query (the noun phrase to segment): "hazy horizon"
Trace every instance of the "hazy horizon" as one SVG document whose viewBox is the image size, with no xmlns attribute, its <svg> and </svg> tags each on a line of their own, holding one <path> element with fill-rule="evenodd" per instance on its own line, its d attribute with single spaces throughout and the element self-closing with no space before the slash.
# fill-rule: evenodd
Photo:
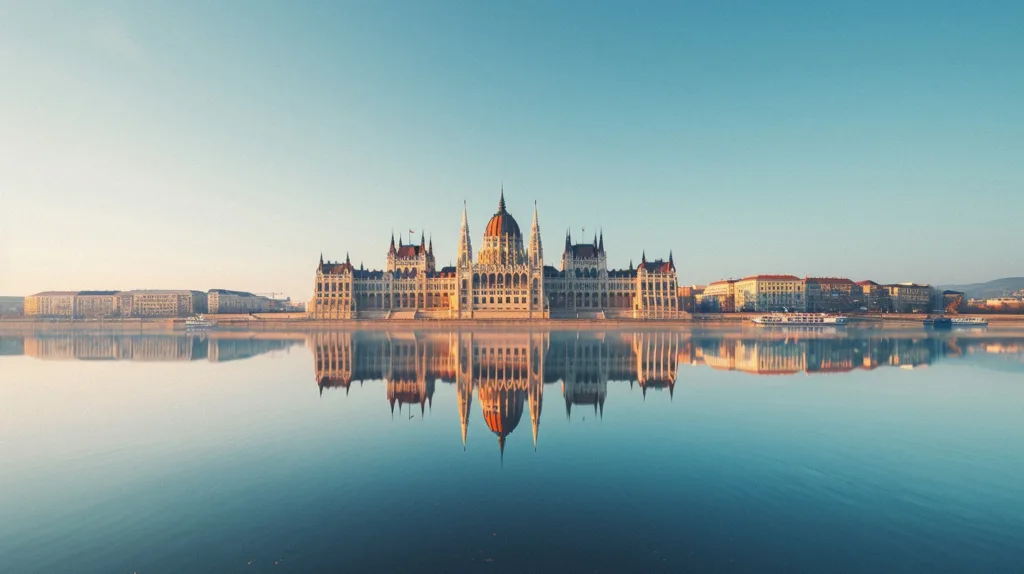
<svg viewBox="0 0 1024 574">
<path fill-rule="evenodd" d="M 222 288 L 309 298 L 319 256 L 382 269 L 392 231 L 432 234 L 438 266 L 454 261 L 464 200 L 475 249 L 503 184 L 509 209 L 527 235 L 536 199 L 547 264 L 558 265 L 567 227 L 577 241 L 602 229 L 612 268 L 674 254 L 681 285 L 763 273 L 848 277 L 854 280 L 964 284 L 1024 275 L 1017 220 L 1024 209 L 1024 78 L 1016 73 L 1024 8 L 1020 3 L 872 2 L 836 6 L 793 2 L 737 6 L 714 3 L 495 3 L 177 2 L 8 3 L 0 1 L 0 71 L 7 87 L 0 98 L 0 296 L 66 289 Z"/>
</svg>

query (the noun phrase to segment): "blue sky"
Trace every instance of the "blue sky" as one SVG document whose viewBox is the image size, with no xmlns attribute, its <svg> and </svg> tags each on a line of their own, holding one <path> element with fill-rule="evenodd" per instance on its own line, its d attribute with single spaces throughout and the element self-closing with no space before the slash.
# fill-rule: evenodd
<svg viewBox="0 0 1024 574">
<path fill-rule="evenodd" d="M 68 288 L 232 288 L 309 297 L 318 254 L 382 267 L 391 229 L 431 232 L 440 264 L 455 258 L 462 202 L 466 200 L 476 247 L 503 182 L 509 207 L 525 231 L 536 199 L 549 263 L 557 263 L 565 229 L 603 229 L 612 266 L 673 251 L 683 284 L 763 272 L 846 276 L 884 281 L 967 282 L 1023 274 L 1019 216 L 1024 208 L 1024 76 L 1017 72 L 1024 49 L 1024 5 L 1016 2 L 703 3 L 547 2 L 102 3 L 0 2 L 0 295 Z"/>
</svg>

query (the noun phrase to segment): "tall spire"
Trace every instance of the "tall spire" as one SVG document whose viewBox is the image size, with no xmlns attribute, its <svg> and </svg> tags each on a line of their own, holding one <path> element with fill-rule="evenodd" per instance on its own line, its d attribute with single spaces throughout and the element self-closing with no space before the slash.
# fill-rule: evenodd
<svg viewBox="0 0 1024 574">
<path fill-rule="evenodd" d="M 539 427 L 539 422 L 542 408 L 543 390 L 543 381 L 532 381 L 529 388 L 529 393 L 528 397 L 530 414 L 531 418 L 534 448 L 536 452 Z"/>
<path fill-rule="evenodd" d="M 421 230 L 421 242 L 420 246 L 425 248 L 426 244 L 424 232 L 425 231 Z"/>
<path fill-rule="evenodd" d="M 392 230 L 390 246 L 389 250 L 389 254 L 395 252 L 395 240 L 394 231 Z"/>
<path fill-rule="evenodd" d="M 432 236 L 431 234 L 429 241 L 427 250 L 429 254 L 433 255 Z"/>
<path fill-rule="evenodd" d="M 458 265 L 461 267 L 467 267 L 472 265 L 473 256 L 468 222 L 466 203 L 464 201 L 464 208 L 462 216 L 462 220 L 458 253 Z"/>
<path fill-rule="evenodd" d="M 565 238 L 565 251 L 567 252 L 571 250 L 571 237 L 570 232 L 567 228 L 567 230 Z"/>
<path fill-rule="evenodd" d="M 540 234 L 538 215 L 537 205 L 535 200 L 535 208 L 533 216 L 530 244 L 529 245 L 529 259 L 531 267 L 538 268 L 543 266 L 543 257 L 542 244 Z"/>
<path fill-rule="evenodd" d="M 322 251 L 320 255 L 319 265 L 322 267 L 324 262 L 323 257 Z"/>
<path fill-rule="evenodd" d="M 351 265 L 350 261 L 349 254 L 350 253 L 346 252 L 346 257 L 345 261 L 346 265 Z"/>
<path fill-rule="evenodd" d="M 498 212 L 505 212 L 506 210 L 506 206 L 503 193 L 503 182 L 502 184 L 501 191 L 498 208 Z"/>
<path fill-rule="evenodd" d="M 600 233 L 599 244 L 598 250 L 602 253 L 605 251 L 603 237 L 603 228 Z"/>
</svg>

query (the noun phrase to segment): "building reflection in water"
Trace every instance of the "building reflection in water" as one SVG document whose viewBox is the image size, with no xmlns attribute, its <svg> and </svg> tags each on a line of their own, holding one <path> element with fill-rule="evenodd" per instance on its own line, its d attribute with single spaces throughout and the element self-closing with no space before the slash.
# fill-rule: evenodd
<svg viewBox="0 0 1024 574">
<path fill-rule="evenodd" d="M 418 406 L 422 415 L 431 404 L 436 382 L 455 384 L 464 448 L 475 394 L 487 427 L 496 436 L 500 451 L 526 415 L 530 420 L 533 444 L 537 445 L 545 385 L 560 383 L 567 418 L 571 418 L 573 407 L 592 409 L 596 416 L 603 417 L 609 383 L 620 382 L 639 386 L 646 400 L 648 390 L 666 391 L 672 399 L 680 365 L 699 365 L 757 375 L 816 374 L 839 373 L 885 366 L 911 368 L 928 365 L 943 357 L 955 357 L 974 352 L 1024 352 L 1021 340 L 962 339 L 919 336 L 861 337 L 782 336 L 770 338 L 745 336 L 741 333 L 698 335 L 688 332 L 516 332 L 368 331 L 364 332 L 321 332 L 310 334 L 308 343 L 314 354 L 316 380 L 322 395 L 325 388 L 344 388 L 347 394 L 353 382 L 384 381 L 391 411 Z"/>
<path fill-rule="evenodd" d="M 11 348 L 21 352 L 5 354 L 21 354 L 45 360 L 84 360 L 181 361 L 206 360 L 212 362 L 222 362 L 248 358 L 305 344 L 305 335 L 259 334 L 222 332 L 207 334 L 157 334 L 85 333 L 49 333 L 12 337 L 6 336 L 0 337 L 0 349 Z"/>
<path fill-rule="evenodd" d="M 313 352 L 316 381 L 320 390 L 343 387 L 347 394 L 353 382 L 384 380 L 391 413 L 418 408 L 422 416 L 431 406 L 436 382 L 455 384 L 461 423 L 462 442 L 465 446 L 474 399 L 503 453 L 506 441 L 528 416 L 533 442 L 537 446 L 545 386 L 559 384 L 567 418 L 571 418 L 574 408 L 592 410 L 596 417 L 603 417 L 610 383 L 638 384 L 645 400 L 649 391 L 665 391 L 671 401 L 681 364 L 760 375 L 825 374 L 883 367 L 917 368 L 945 358 L 983 355 L 998 356 L 1013 364 L 1024 364 L 1024 338 L 1011 336 L 928 336 L 924 333 L 873 334 L 756 332 L 677 332 L 408 331 L 375 331 L 295 333 L 214 332 L 203 334 L 129 334 L 46 333 L 23 336 L 0 336 L 0 356 L 23 355 L 46 359 L 222 362 L 248 358 L 308 343 Z"/>
</svg>

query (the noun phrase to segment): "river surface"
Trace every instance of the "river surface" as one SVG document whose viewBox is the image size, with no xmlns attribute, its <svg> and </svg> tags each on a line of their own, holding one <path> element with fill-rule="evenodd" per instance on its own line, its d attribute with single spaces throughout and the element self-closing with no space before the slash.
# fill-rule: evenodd
<svg viewBox="0 0 1024 574">
<path fill-rule="evenodd" d="M 0 334 L 0 572 L 682 572 L 1024 572 L 1024 332 L 992 330 L 937 332 L 846 329 L 792 332 L 734 328 L 726 331 L 371 331 L 280 334 L 223 332 L 183 335 Z"/>
</svg>

